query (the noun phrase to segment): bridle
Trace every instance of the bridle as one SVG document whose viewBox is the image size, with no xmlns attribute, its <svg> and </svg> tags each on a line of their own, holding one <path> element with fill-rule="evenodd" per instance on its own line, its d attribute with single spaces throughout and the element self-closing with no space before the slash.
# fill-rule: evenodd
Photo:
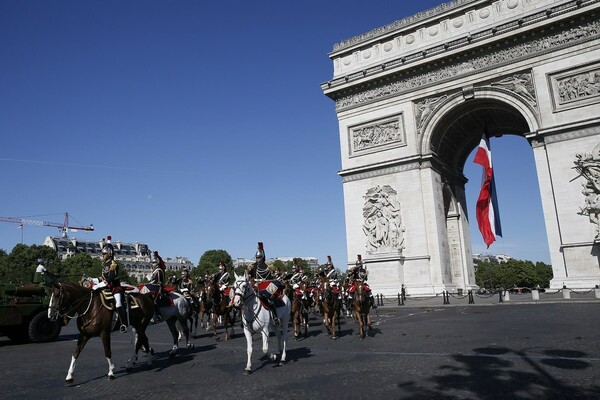
<svg viewBox="0 0 600 400">
<path fill-rule="evenodd" d="M 62 283 L 58 283 L 59 291 L 58 298 L 56 301 L 56 305 L 52 300 L 50 308 L 56 311 L 56 317 L 66 317 L 71 319 L 76 317 L 85 315 L 90 309 L 92 304 L 93 294 L 91 290 L 88 305 L 83 313 L 75 313 L 78 315 L 71 316 L 72 313 L 77 310 L 80 305 L 86 298 L 82 298 L 72 304 L 70 309 L 63 305 L 63 300 L 65 296 L 65 291 Z M 54 297 L 54 290 L 51 297 Z M 69 293 L 66 294 L 70 297 Z"/>
<path fill-rule="evenodd" d="M 257 296 L 254 290 L 249 290 L 249 285 L 247 281 L 236 281 L 234 285 L 234 296 L 233 301 L 235 305 L 235 300 L 238 296 L 240 299 L 240 308 L 242 311 L 241 317 L 243 326 L 248 329 L 255 333 L 256 333 L 253 327 L 253 323 L 258 320 L 260 322 L 261 322 L 258 318 L 258 314 L 263 306 L 261 302 L 257 300 L 258 304 L 258 308 L 251 310 L 253 315 L 252 319 L 247 319 L 244 312 L 244 307 L 247 301 L 251 300 L 257 297 Z M 244 283 L 247 286 L 243 287 Z"/>
</svg>

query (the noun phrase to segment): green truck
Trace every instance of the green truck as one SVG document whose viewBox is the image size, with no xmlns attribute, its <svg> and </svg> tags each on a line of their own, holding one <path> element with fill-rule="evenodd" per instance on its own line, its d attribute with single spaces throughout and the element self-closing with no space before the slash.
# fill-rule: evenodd
<svg viewBox="0 0 600 400">
<path fill-rule="evenodd" d="M 16 342 L 33 342 L 37 343 L 54 341 L 59 335 L 63 325 L 62 321 L 50 321 L 48 317 L 48 309 L 50 288 L 43 284 L 33 284 L 17 285 L 0 283 L 0 336 L 5 336 Z"/>
</svg>

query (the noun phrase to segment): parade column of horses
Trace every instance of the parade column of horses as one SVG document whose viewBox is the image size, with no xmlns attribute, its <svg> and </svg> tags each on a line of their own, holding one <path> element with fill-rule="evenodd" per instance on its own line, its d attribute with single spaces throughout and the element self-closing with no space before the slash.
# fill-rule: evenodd
<svg viewBox="0 0 600 400">
<path fill-rule="evenodd" d="M 134 335 L 134 347 L 126 366 L 128 372 L 138 358 L 138 353 L 141 349 L 147 357 L 147 367 L 151 367 L 153 350 L 145 331 L 158 313 L 167 324 L 174 340 L 169 357 L 174 357 L 178 350 L 178 343 L 181 333 L 185 336 L 187 348 L 193 347 L 190 341 L 190 329 L 197 326 L 199 321 L 203 323 L 205 314 L 211 316 L 214 337 L 218 340 L 216 328 L 220 318 L 225 328 L 225 340 L 233 338 L 234 311 L 241 314 L 242 324 L 247 342 L 247 363 L 244 373 L 251 374 L 252 339 L 253 333 L 260 333 L 263 341 L 262 351 L 267 355 L 269 332 L 273 332 L 277 335 L 281 366 L 285 363 L 289 324 L 291 320 L 295 340 L 301 337 L 301 327 L 305 327 L 303 337 L 307 337 L 309 310 L 320 313 L 327 333 L 335 340 L 341 334 L 340 321 L 343 307 L 350 305 L 353 318 L 358 322 L 358 334 L 361 339 L 366 336 L 366 328 L 371 329 L 370 303 L 361 281 L 356 281 L 353 302 L 349 305 L 344 298 L 344 288 L 340 289 L 326 277 L 321 277 L 317 285 L 310 286 L 305 282 L 297 289 L 293 289 L 288 285 L 279 298 L 275 312 L 281 324 L 276 326 L 267 307 L 260 298 L 246 276 L 235 274 L 235 284 L 222 293 L 215 284 L 200 285 L 196 293 L 181 293 L 174 290 L 167 291 L 163 304 L 157 305 L 150 294 L 142 293 L 133 286 L 127 289 L 127 316 Z M 114 302 L 110 293 L 84 286 L 58 282 L 52 285 L 48 316 L 53 320 L 59 318 L 76 319 L 79 335 L 66 378 L 66 383 L 72 383 L 77 359 L 90 338 L 98 336 L 102 339 L 105 357 L 108 363 L 108 379 L 114 378 L 110 334 L 118 328 Z M 269 357 L 272 361 L 278 358 L 270 352 Z M 228 327 L 232 330 L 231 336 Z"/>
</svg>

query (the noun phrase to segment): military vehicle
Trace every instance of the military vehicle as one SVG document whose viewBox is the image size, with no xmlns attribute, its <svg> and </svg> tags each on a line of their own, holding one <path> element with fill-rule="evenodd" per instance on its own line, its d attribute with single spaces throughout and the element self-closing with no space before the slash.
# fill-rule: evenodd
<svg viewBox="0 0 600 400">
<path fill-rule="evenodd" d="M 55 340 L 59 335 L 63 325 L 63 321 L 50 321 L 47 312 L 49 302 L 50 287 L 43 284 L 33 284 L 17 285 L 0 283 L 0 336 L 6 336 L 14 342 L 49 342 Z"/>
</svg>

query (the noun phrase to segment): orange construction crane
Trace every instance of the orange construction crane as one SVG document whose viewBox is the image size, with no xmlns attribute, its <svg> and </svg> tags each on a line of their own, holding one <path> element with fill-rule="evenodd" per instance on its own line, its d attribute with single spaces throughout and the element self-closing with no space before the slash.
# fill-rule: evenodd
<svg viewBox="0 0 600 400">
<path fill-rule="evenodd" d="M 22 218 L 16 217 L 0 217 L 0 221 L 5 222 L 9 222 L 19 224 L 22 226 L 25 224 L 29 225 L 44 226 L 55 227 L 60 229 L 63 236 L 66 236 L 69 230 L 74 231 L 82 230 L 83 231 L 94 231 L 93 225 L 80 227 L 76 226 L 71 226 L 69 223 L 69 213 L 67 212 L 63 215 L 65 215 L 64 223 L 59 223 L 42 221 Z"/>
</svg>

